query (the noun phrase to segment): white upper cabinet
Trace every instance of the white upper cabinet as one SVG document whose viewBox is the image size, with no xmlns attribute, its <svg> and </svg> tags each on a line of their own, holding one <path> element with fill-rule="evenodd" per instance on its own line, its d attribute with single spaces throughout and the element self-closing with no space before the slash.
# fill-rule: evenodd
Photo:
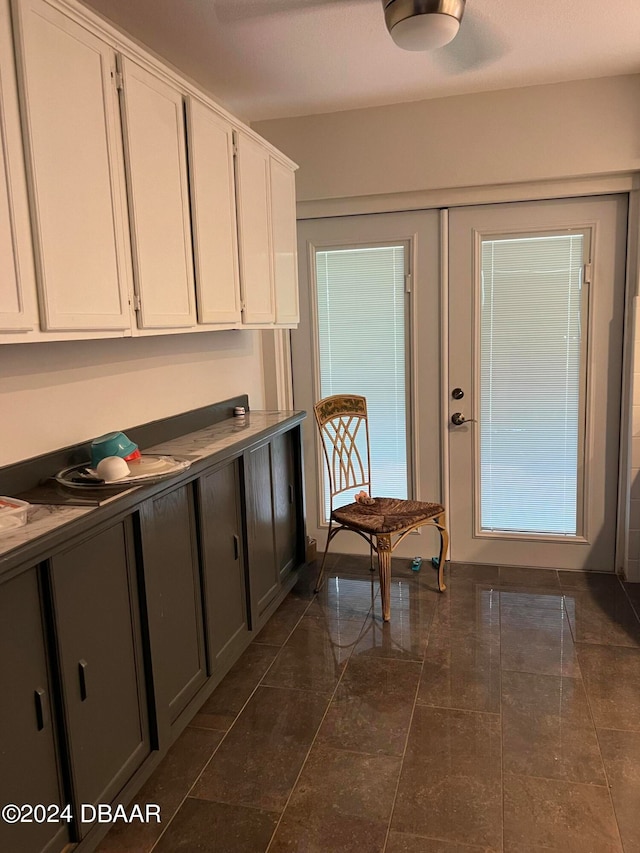
<svg viewBox="0 0 640 853">
<path fill-rule="evenodd" d="M 275 300 L 272 252 L 270 197 L 270 155 L 267 149 L 250 137 L 239 131 L 237 139 L 237 191 L 240 275 L 243 303 L 243 325 L 272 325 L 275 321 Z"/>
<path fill-rule="evenodd" d="M 8 0 L 0 2 L 0 332 L 24 332 L 32 330 L 37 324 L 35 297 L 35 287 L 23 157 L 11 30 L 10 13 Z M 16 335 L 14 340 L 19 341 L 23 335 Z"/>
<path fill-rule="evenodd" d="M 276 324 L 280 326 L 296 326 L 299 322 L 299 311 L 297 265 L 297 247 L 295 187 L 295 174 L 291 168 L 271 156 L 270 167 L 271 213 L 275 292 L 276 296 Z"/>
<path fill-rule="evenodd" d="M 243 306 L 243 326 L 266 327 L 273 326 L 290 327 L 299 323 L 295 189 L 294 165 L 289 166 L 272 156 L 267 146 L 240 131 L 237 135 L 237 155 L 236 170 L 240 271 Z"/>
<path fill-rule="evenodd" d="M 19 41 L 24 87 L 23 92 L 31 198 L 31 210 L 42 328 L 49 331 L 98 330 L 124 330 L 130 327 L 129 297 L 130 269 L 126 239 L 124 201 L 122 194 L 122 160 L 113 50 L 88 31 L 41 0 L 24 0 L 14 4 L 21 36 Z"/>
<path fill-rule="evenodd" d="M 189 167 L 198 321 L 202 324 L 224 324 L 237 325 L 241 319 L 234 175 L 233 130 L 231 124 L 212 109 L 199 101 L 189 97 L 187 104 Z"/>
<path fill-rule="evenodd" d="M 66 340 L 248 328 L 294 327 L 298 321 L 294 164 L 185 80 L 75 0 L 0 0 L 0 343 L 28 340 Z"/>
<path fill-rule="evenodd" d="M 121 60 L 123 80 L 123 131 L 129 200 L 134 277 L 139 302 L 138 323 L 142 329 L 187 328 L 196 325 L 195 298 L 182 92 L 124 56 Z"/>
</svg>

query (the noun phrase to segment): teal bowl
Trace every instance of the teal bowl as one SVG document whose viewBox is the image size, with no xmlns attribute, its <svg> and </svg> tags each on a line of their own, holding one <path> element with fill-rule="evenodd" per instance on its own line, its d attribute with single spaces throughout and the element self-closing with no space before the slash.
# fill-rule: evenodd
<svg viewBox="0 0 640 853">
<path fill-rule="evenodd" d="M 111 456 L 117 456 L 125 458 L 136 452 L 139 446 L 134 443 L 122 432 L 112 432 L 99 437 L 93 440 L 91 444 L 91 462 L 94 469 L 102 459 Z"/>
</svg>

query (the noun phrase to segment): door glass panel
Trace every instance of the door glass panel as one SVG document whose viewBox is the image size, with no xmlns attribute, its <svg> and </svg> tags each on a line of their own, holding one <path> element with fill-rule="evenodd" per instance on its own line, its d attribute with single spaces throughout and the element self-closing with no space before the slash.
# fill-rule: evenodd
<svg viewBox="0 0 640 853">
<path fill-rule="evenodd" d="M 586 325 L 583 278 L 587 232 L 501 236 L 481 239 L 480 339 L 480 530 L 579 536 L 582 526 L 582 451 L 584 439 Z"/>
<path fill-rule="evenodd" d="M 409 482 L 407 426 L 408 422 L 406 335 L 407 319 L 405 285 L 407 245 L 401 244 L 320 250 L 315 252 L 317 329 L 321 397 L 344 393 L 361 394 L 367 398 L 371 453 L 372 483 L 375 494 L 400 498 L 408 497 Z M 324 513 L 327 520 L 329 511 L 328 488 L 324 471 Z M 341 503 L 351 503 L 354 495 L 345 492 Z M 333 506 L 340 505 L 339 497 Z"/>
</svg>

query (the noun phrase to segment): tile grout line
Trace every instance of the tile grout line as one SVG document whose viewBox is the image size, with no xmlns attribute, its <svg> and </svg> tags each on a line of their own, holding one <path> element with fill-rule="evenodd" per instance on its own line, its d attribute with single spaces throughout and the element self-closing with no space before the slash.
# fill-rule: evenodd
<svg viewBox="0 0 640 853">
<path fill-rule="evenodd" d="M 559 678 L 574 678 L 582 684 L 587 704 L 589 714 L 595 735 L 606 785 L 600 785 L 572 780 L 564 780 L 551 777 L 535 776 L 515 773 L 511 775 L 523 778 L 536 778 L 544 781 L 559 782 L 599 789 L 606 788 L 608 792 L 620 844 L 621 853 L 623 849 L 620 830 L 611 794 L 611 789 L 602 754 L 598 732 L 593 716 L 590 698 L 586 687 L 578 654 L 576 635 L 572 621 L 564 609 L 575 653 L 576 663 L 578 672 L 577 676 L 564 676 L 561 671 Z M 563 599 L 583 590 L 576 589 L 565 589 L 560 583 Z M 504 763 L 504 743 L 503 745 L 503 765 Z M 503 805 L 504 803 L 504 783 L 503 785 Z M 601 644 L 586 644 L 590 645 L 603 645 Z"/>
<path fill-rule="evenodd" d="M 540 781 L 557 783 L 564 785 L 579 786 L 588 789 L 608 789 L 608 783 L 598 784 L 566 778 L 552 777 L 543 776 L 538 774 L 530 774 L 519 772 L 510 772 L 508 775 L 524 779 L 535 779 Z"/>
<path fill-rule="evenodd" d="M 611 791 L 611 785 L 602 753 L 602 749 L 600 739 L 593 712 L 590 693 L 587 688 L 587 684 L 583 676 L 582 667 L 578 653 L 577 645 L 571 624 L 571 620 L 567 620 L 569 621 L 576 653 L 576 661 L 581 680 L 586 697 L 588 710 L 596 740 L 599 755 L 606 784 L 610 804 L 615 823 L 621 853 L 624 849 L 619 823 Z M 587 784 L 585 783 L 573 783 L 576 784 Z"/>
<path fill-rule="evenodd" d="M 227 736 L 233 728 L 244 710 L 260 686 L 271 687 L 271 685 L 263 685 L 264 680 L 275 663 L 280 653 L 306 614 L 313 603 L 317 598 L 317 593 L 314 593 L 310 599 L 283 643 L 278 646 L 271 644 L 258 642 L 257 639 L 252 640 L 248 647 L 254 645 L 269 647 L 278 649 L 278 651 L 242 706 L 235 716 L 234 720 L 227 730 L 223 732 L 222 736 L 212 753 L 200 772 L 197 776 L 185 795 L 179 803 L 171 817 L 162 830 L 149 849 L 148 853 L 152 853 L 155 849 L 174 820 L 196 785 L 211 762 Z M 364 631 L 365 624 L 375 605 L 375 600 L 362 619 L 362 625 L 361 630 L 353 646 L 352 651 L 349 656 L 350 659 L 353 650 L 359 641 Z M 318 731 L 323 722 L 334 695 L 346 669 L 346 664 L 345 669 L 337 683 L 335 688 L 328 700 L 327 708 L 320 724 L 319 723 Z M 189 724 L 188 727 L 196 728 L 202 731 L 214 731 L 219 733 L 221 729 L 211 729 L 206 727 Z M 310 748 L 302 765 L 301 772 L 308 757 Z M 292 792 L 296 784 L 300 774 L 299 773 L 292 788 Z M 379 589 L 375 594 L 374 599 L 379 595 Z M 315 741 L 318 732 L 316 732 L 312 745 Z M 318 692 L 316 691 L 302 691 L 305 692 Z M 273 689 L 278 689 L 276 684 Z M 269 618 L 273 618 L 274 614 Z"/>
<path fill-rule="evenodd" d="M 600 646 L 622 648 L 640 648 L 640 644 L 636 642 L 635 644 L 629 645 L 620 643 L 604 642 L 596 642 L 585 640 L 578 640 L 573 628 L 572 623 L 567 610 L 567 618 L 575 644 L 591 645 Z M 624 598 L 630 606 L 631 610 L 640 625 L 640 606 L 636 607 L 625 586 L 620 576 L 616 574 L 617 584 L 617 588 L 621 590 Z M 576 587 L 567 589 L 564 596 L 594 593 L 594 589 Z"/>
<path fill-rule="evenodd" d="M 425 660 L 433 626 L 440 603 L 440 599 L 438 599 L 432 613 L 427 634 L 427 640 L 420 665 L 420 672 L 416 687 L 412 709 L 399 768 L 397 781 L 389 816 L 388 824 L 384 842 L 381 853 L 385 853 L 388 845 L 397 798 L 403 771 L 405 758 L 416 709 L 418 705 L 417 699 L 421 684 Z"/>
<path fill-rule="evenodd" d="M 153 853 L 162 838 L 167 831 L 191 793 L 210 764 L 220 747 L 236 724 L 242 713 L 251 700 L 279 656 L 280 652 L 303 617 L 316 596 L 314 594 L 301 614 L 294 627 L 287 636 L 287 638 L 278 651 L 242 706 L 236 715 L 231 726 L 227 729 L 208 760 L 189 788 L 187 792 L 175 810 L 174 813 L 150 849 L 148 853 Z M 268 645 L 259 643 L 256 645 Z"/>
<path fill-rule="evenodd" d="M 284 806 L 265 850 L 265 853 L 268 853 L 275 838 L 283 817 L 285 813 L 300 778 L 305 768 L 311 752 L 317 740 L 318 735 L 341 683 L 347 670 L 348 665 L 354 650 L 364 631 L 366 622 L 372 612 L 373 604 L 363 619 L 361 630 L 352 646 L 351 650 L 345 662 L 345 665 L 332 693 L 328 700 L 326 708 L 315 734 L 310 744 L 299 771 L 294 781 Z"/>
<path fill-rule="evenodd" d="M 629 592 L 627 588 L 624 584 L 622 580 L 620 575 L 618 575 L 618 580 L 621 587 L 637 619 L 640 623 L 640 601 L 637 603 L 635 603 Z"/>
<path fill-rule="evenodd" d="M 313 602 L 317 600 L 317 595 L 313 595 L 306 603 L 297 620 L 281 645 L 260 643 L 257 638 L 251 642 L 258 646 L 276 648 L 277 652 L 269 664 L 240 710 L 236 714 L 232 723 L 224 733 L 211 755 L 157 839 L 149 850 L 155 850 L 158 844 L 206 770 L 229 733 L 235 726 L 247 705 L 255 695 L 259 687 L 278 689 L 286 689 L 281 685 L 267 685 L 263 683 L 271 669 L 275 664 L 280 654 L 303 619 L 308 614 Z M 291 799 L 294 791 L 305 768 L 310 754 L 318 739 L 318 735 L 344 677 L 353 655 L 355 649 L 366 631 L 368 619 L 375 616 L 375 601 L 362 619 L 361 630 L 351 648 L 345 661 L 345 665 L 332 692 L 328 695 L 327 706 L 291 789 L 268 844 L 266 850 L 271 849 L 276 833 Z M 418 702 L 418 695 L 423 673 L 428 645 L 432 641 L 438 605 L 432 611 L 427 634 L 427 642 L 424 653 L 419 661 L 406 661 L 395 658 L 383 658 L 383 660 L 393 660 L 397 663 L 420 663 L 420 674 L 417 685 L 403 752 L 400 761 L 400 767 L 384 844 L 384 850 L 388 845 L 394 813 L 410 735 L 415 713 L 417 707 L 443 708 L 437 705 L 424 705 Z M 498 595 L 499 605 L 499 623 L 500 695 L 501 763 L 502 804 L 502 845 L 504 849 L 504 809 L 505 805 L 504 790 L 504 720 L 502 704 L 502 687 L 503 675 L 502 662 L 503 652 L 501 619 L 502 615 L 502 600 L 501 591 L 510 592 L 497 584 L 492 587 Z M 621 842 L 621 833 L 614 807 L 608 777 L 602 756 L 598 731 L 594 721 L 590 697 L 586 690 L 580 662 L 577 660 L 578 670 L 575 680 L 581 680 L 585 689 L 588 703 L 590 718 L 596 734 L 599 752 L 611 803 L 617 831 Z M 560 584 L 559 590 L 563 597 L 572 595 L 582 591 L 577 589 L 565 588 Z M 635 648 L 626 646 L 619 646 L 609 643 L 584 643 L 588 646 L 592 646 L 624 648 Z M 571 620 L 567 618 L 570 634 L 575 649 L 579 644 L 575 640 L 574 631 Z M 572 781 L 576 785 L 586 785 L 590 788 L 600 788 L 606 786 Z M 625 595 L 632 607 L 635 616 L 639 617 L 625 587 L 623 587 Z M 466 713 L 485 714 L 490 712 L 467 709 L 458 709 Z M 259 811 L 270 811 L 273 815 L 278 813 L 270 810 L 247 806 Z M 342 750 L 364 755 L 368 754 L 360 751 Z M 316 618 L 327 618 L 327 614 L 319 614 Z M 303 688 L 292 688 L 314 693 L 319 691 L 310 691 Z M 408 580 L 410 576 L 397 578 L 402 581 Z M 548 781 L 571 781 L 549 778 Z M 560 678 L 571 678 L 575 676 L 565 676 L 560 673 Z M 191 726 L 197 728 L 213 731 L 205 727 Z M 437 604 L 442 603 L 442 598 L 438 596 Z M 379 589 L 374 597 L 377 601 L 379 595 Z M 612 730 L 617 731 L 630 731 L 627 729 Z M 442 710 L 456 710 L 449 707 Z M 547 777 L 532 777 L 543 779 L 547 780 Z M 517 673 L 522 670 L 512 670 Z M 603 730 L 610 727 L 603 726 Z"/>
</svg>

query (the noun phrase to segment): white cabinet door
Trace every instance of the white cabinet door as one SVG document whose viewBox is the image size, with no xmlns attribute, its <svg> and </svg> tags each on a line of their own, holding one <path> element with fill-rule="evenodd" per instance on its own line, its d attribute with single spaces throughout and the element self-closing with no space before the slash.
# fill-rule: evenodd
<svg viewBox="0 0 640 853">
<path fill-rule="evenodd" d="M 276 304 L 276 324 L 282 326 L 296 326 L 299 322 L 298 283 L 297 274 L 297 249 L 295 193 L 295 172 L 271 156 L 270 176 L 271 180 L 271 212 L 273 243 L 274 277 Z"/>
<path fill-rule="evenodd" d="M 262 325 L 273 324 L 275 320 L 275 300 L 273 276 L 270 210 L 270 156 L 268 151 L 251 138 L 239 132 L 237 158 L 238 218 L 240 248 L 239 252 L 243 303 L 243 324 L 248 325 Z"/>
<path fill-rule="evenodd" d="M 123 77 L 123 128 L 128 182 L 134 276 L 139 303 L 138 324 L 145 329 L 190 327 L 195 325 L 195 298 L 182 96 L 180 92 L 127 58 L 120 58 Z"/>
<path fill-rule="evenodd" d="M 42 325 L 47 330 L 122 330 L 130 328 L 128 296 L 130 276 L 124 222 L 122 159 L 113 51 L 96 37 L 41 0 L 25 0 L 15 6 L 21 33 L 19 43 L 24 83 L 24 106 L 28 137 L 32 213 Z"/>
<path fill-rule="evenodd" d="M 202 103 L 191 98 L 187 102 L 189 170 L 191 196 L 198 321 L 202 324 L 237 324 L 241 321 L 233 152 L 233 127 L 213 110 Z"/>
<path fill-rule="evenodd" d="M 0 332 L 23 332 L 33 329 L 36 324 L 35 289 L 23 158 L 11 31 L 10 11 L 8 0 L 0 2 Z"/>
</svg>

